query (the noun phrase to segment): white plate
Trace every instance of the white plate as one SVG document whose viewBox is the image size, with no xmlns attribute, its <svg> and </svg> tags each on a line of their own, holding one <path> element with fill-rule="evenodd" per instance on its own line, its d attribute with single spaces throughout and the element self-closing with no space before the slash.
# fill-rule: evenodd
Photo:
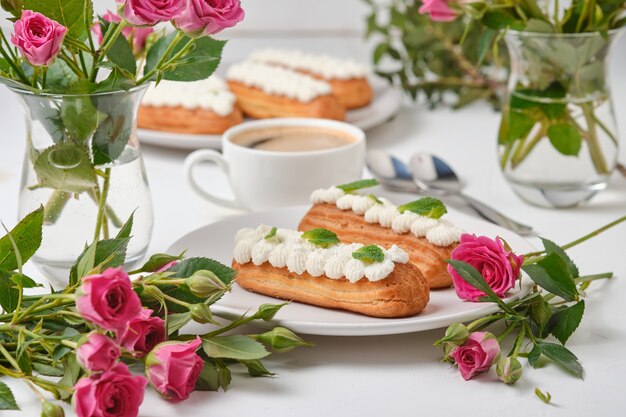
<svg viewBox="0 0 626 417">
<path fill-rule="evenodd" d="M 430 301 L 424 311 L 413 317 L 394 319 L 374 318 L 344 311 L 322 308 L 295 302 L 283 307 L 271 322 L 263 322 L 258 325 L 271 326 L 282 325 L 302 334 L 354 336 L 395 334 L 415 332 L 444 327 L 454 322 L 466 322 L 494 312 L 499 309 L 492 303 L 476 303 L 460 301 L 452 288 L 432 291 Z M 168 253 L 180 253 L 186 249 L 188 257 L 199 256 L 210 257 L 228 265 L 231 264 L 235 233 L 240 229 L 246 227 L 256 227 L 261 224 L 294 229 L 310 206 L 297 206 L 265 212 L 252 213 L 226 219 L 200 228 L 182 237 L 171 246 Z M 518 254 L 536 250 L 530 243 L 515 233 L 479 219 L 452 210 L 446 217 L 468 232 L 491 237 L 502 236 Z M 249 292 L 234 284 L 232 292 L 228 293 L 211 308 L 216 315 L 230 318 L 244 314 L 249 311 L 255 311 L 261 304 L 282 302 L 277 299 Z M 527 293 L 531 287 L 527 278 L 521 290 L 517 287 L 509 293 L 508 300 L 515 299 Z"/>
<path fill-rule="evenodd" d="M 380 77 L 371 77 L 370 82 L 374 91 L 374 97 L 371 104 L 362 108 L 348 111 L 346 117 L 347 122 L 366 130 L 382 124 L 394 116 L 398 111 L 402 103 L 402 93 Z M 221 135 L 184 134 L 143 129 L 138 129 L 138 136 L 141 143 L 178 149 L 193 150 L 207 148 L 221 149 Z"/>
</svg>

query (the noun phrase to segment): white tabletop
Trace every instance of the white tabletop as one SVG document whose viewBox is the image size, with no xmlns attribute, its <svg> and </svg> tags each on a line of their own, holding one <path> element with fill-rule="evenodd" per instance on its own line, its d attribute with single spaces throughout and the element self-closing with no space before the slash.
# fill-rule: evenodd
<svg viewBox="0 0 626 417">
<path fill-rule="evenodd" d="M 148 393 L 139 415 L 149 417 L 184 415 L 188 417 L 213 416 L 316 416 L 457 415 L 499 416 L 506 411 L 507 415 L 614 415 L 626 409 L 626 360 L 623 354 L 626 344 L 626 326 L 623 320 L 623 298 L 626 293 L 626 267 L 623 260 L 626 240 L 626 224 L 570 251 L 583 273 L 614 271 L 617 278 L 591 286 L 584 321 L 568 344 L 585 368 L 585 381 L 578 380 L 552 365 L 536 370 L 525 366 L 525 377 L 513 388 L 498 382 L 494 371 L 468 382 L 463 381 L 457 371 L 446 364 L 439 363 L 440 352 L 431 344 L 443 334 L 441 330 L 393 336 L 367 337 L 306 337 L 315 347 L 272 356 L 265 363 L 277 375 L 271 378 L 251 378 L 238 368 L 228 392 L 194 393 L 189 401 L 175 405 L 162 400 L 153 392 Z M 533 226 L 543 235 L 558 242 L 567 242 L 626 213 L 626 180 L 616 175 L 608 188 L 585 207 L 560 211 L 535 208 L 522 203 L 506 185 L 496 164 L 495 141 L 499 115 L 486 106 L 479 105 L 457 112 L 445 109 L 429 111 L 423 106 L 412 107 L 407 105 L 395 120 L 368 132 L 369 149 L 382 148 L 406 158 L 413 151 L 421 149 L 441 154 L 456 167 L 466 181 L 468 193 Z M 181 151 L 144 147 L 143 151 L 155 207 L 155 226 L 150 252 L 163 251 L 180 236 L 203 225 L 237 213 L 205 203 L 185 185 L 182 174 L 182 163 L 186 153 Z M 7 226 L 15 224 L 20 172 L 25 140 L 22 111 L 17 102 L 5 88 L 0 88 L 0 216 Z M 19 383 L 2 378 L 14 388 L 23 412 L 2 412 L 2 416 L 40 415 L 38 400 Z M 626 128 L 626 83 L 616 85 L 615 92 L 618 121 Z M 208 168 L 216 192 L 227 192 L 226 182 L 215 169 Z M 535 386 L 552 394 L 552 405 L 544 405 L 533 393 Z M 396 195 L 399 202 L 411 196 Z"/>
</svg>

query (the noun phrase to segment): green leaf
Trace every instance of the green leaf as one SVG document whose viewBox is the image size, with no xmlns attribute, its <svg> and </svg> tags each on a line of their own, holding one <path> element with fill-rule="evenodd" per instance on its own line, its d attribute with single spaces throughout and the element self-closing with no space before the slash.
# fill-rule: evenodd
<svg viewBox="0 0 626 417">
<path fill-rule="evenodd" d="M 184 313 L 180 313 L 170 314 L 167 317 L 167 329 L 168 335 L 170 335 L 178 330 L 188 323 L 191 319 L 191 315 L 188 311 Z"/>
<path fill-rule="evenodd" d="M 182 255 L 175 256 L 167 254 L 158 253 L 151 256 L 142 267 L 137 270 L 137 272 L 155 272 L 171 262 L 180 260 L 182 259 Z"/>
<path fill-rule="evenodd" d="M 304 232 L 301 236 L 302 238 L 307 240 L 315 245 L 323 248 L 327 248 L 332 245 L 340 243 L 340 241 L 337 234 L 327 229 L 321 228 L 316 228 Z"/>
<path fill-rule="evenodd" d="M 43 14 L 47 17 L 54 20 L 68 28 L 68 35 L 82 41 L 86 39 L 89 28 L 85 27 L 85 22 L 93 22 L 93 8 L 91 0 L 24 0 L 24 9 L 28 10 L 32 10 Z"/>
<path fill-rule="evenodd" d="M 262 304 L 254 315 L 254 319 L 261 319 L 265 321 L 268 321 L 274 318 L 274 317 L 278 312 L 281 308 L 288 304 L 287 302 L 280 304 Z"/>
<path fill-rule="evenodd" d="M 10 389 L 4 382 L 0 381 L 0 410 L 20 410 L 17 404 L 13 394 Z"/>
<path fill-rule="evenodd" d="M 22 262 L 25 263 L 37 250 L 41 244 L 43 221 L 43 206 L 25 216 L 9 233 L 15 242 L 20 254 Z M 14 248 L 8 235 L 0 238 L 0 270 L 14 270 L 18 268 L 18 264 Z"/>
<path fill-rule="evenodd" d="M 379 246 L 375 245 L 368 245 L 360 248 L 352 253 L 352 258 L 368 263 L 379 263 L 384 261 L 384 252 Z"/>
<path fill-rule="evenodd" d="M 580 131 L 575 127 L 568 123 L 558 123 L 550 126 L 547 131 L 547 134 L 554 148 L 562 154 L 570 156 L 577 156 L 579 153 L 582 146 L 582 137 Z"/>
<path fill-rule="evenodd" d="M 88 94 L 92 92 L 93 85 L 88 82 L 80 79 L 79 82 L 70 87 L 69 93 L 78 94 L 75 96 L 65 96 L 61 102 L 60 116 L 65 133 L 69 139 L 77 143 L 83 143 L 93 134 L 103 117 L 96 109 L 92 102 L 92 98 Z"/>
<path fill-rule="evenodd" d="M 72 84 L 76 83 L 78 79 L 76 74 L 72 70 L 66 62 L 60 59 L 56 59 L 48 68 L 46 78 L 46 88 L 56 92 L 65 92 Z"/>
<path fill-rule="evenodd" d="M 557 311 L 553 314 L 550 320 L 551 333 L 564 345 L 573 333 L 578 327 L 582 319 L 585 308 L 585 303 L 583 299 L 577 303 L 573 305 Z"/>
<path fill-rule="evenodd" d="M 23 9 L 23 0 L 0 0 L 0 4 L 2 8 L 3 9 L 11 14 L 15 17 L 20 17 Z"/>
<path fill-rule="evenodd" d="M 196 390 L 203 391 L 218 391 L 220 386 L 218 370 L 214 364 L 209 362 L 205 362 L 204 366 L 200 374 L 195 386 Z"/>
<path fill-rule="evenodd" d="M 459 274 L 465 281 L 475 288 L 483 292 L 489 300 L 498 304 L 505 311 L 514 314 L 516 313 L 500 299 L 477 269 L 465 262 L 451 259 L 447 261 Z"/>
<path fill-rule="evenodd" d="M 23 288 L 31 288 L 42 287 L 43 285 L 38 283 L 31 278 L 23 274 L 18 273 L 11 275 L 11 281 L 20 286 Z"/>
<path fill-rule="evenodd" d="M 545 395 L 539 388 L 535 388 L 534 392 L 537 397 L 542 401 L 547 404 L 550 403 L 551 399 L 551 395 L 550 393 L 546 391 Z"/>
<path fill-rule="evenodd" d="M 429 197 L 425 197 L 418 200 L 407 203 L 398 207 L 398 212 L 403 213 L 409 211 L 417 214 L 435 219 L 441 218 L 447 211 L 446 207 L 440 200 L 433 198 Z"/>
<path fill-rule="evenodd" d="M 17 301 L 19 296 L 19 292 L 11 280 L 12 272 L 0 270 L 0 305 L 6 313 L 12 313 L 17 306 Z"/>
<path fill-rule="evenodd" d="M 582 379 L 583 377 L 583 369 L 575 355 L 563 346 L 557 344 L 545 342 L 537 342 L 536 345 L 540 349 L 541 353 L 550 359 L 565 370 Z"/>
<path fill-rule="evenodd" d="M 63 370 L 59 367 L 53 366 L 38 362 L 32 364 L 34 370 L 41 374 L 46 376 L 61 377 L 63 376 Z"/>
<path fill-rule="evenodd" d="M 207 258 L 189 258 L 180 262 L 168 269 L 168 272 L 175 272 L 175 277 L 184 278 L 188 278 L 196 272 L 202 270 L 207 270 L 212 272 L 225 284 L 229 284 L 234 278 L 236 273 L 233 269 L 226 266 L 217 261 Z"/>
<path fill-rule="evenodd" d="M 573 261 L 561 247 L 555 243 L 549 240 L 544 238 L 539 238 L 541 239 L 547 254 L 555 253 L 563 259 L 567 264 L 574 279 L 580 277 L 579 272 L 577 267 Z"/>
<path fill-rule="evenodd" d="M 203 37 L 195 39 L 185 37 L 174 47 L 172 52 L 168 55 L 167 59 L 170 59 L 190 43 L 194 43 L 192 49 L 162 72 L 162 78 L 167 80 L 178 81 L 194 81 L 208 78 L 215 70 L 219 64 L 222 51 L 226 41 L 216 40 L 210 37 Z M 144 75 L 154 68 L 165 53 L 169 44 L 171 43 L 176 33 L 175 32 L 158 40 L 148 51 L 144 71 Z"/>
<path fill-rule="evenodd" d="M 79 280 L 86 276 L 90 271 L 94 269 L 95 265 L 95 258 L 97 247 L 97 242 L 93 242 L 92 244 L 88 246 L 81 256 L 79 257 L 76 269 L 76 278 Z"/>
<path fill-rule="evenodd" d="M 135 211 L 133 211 L 126 222 L 118 232 L 116 236 L 117 240 L 118 239 L 130 238 L 133 225 L 133 223 Z"/>
<path fill-rule="evenodd" d="M 553 25 L 546 21 L 541 19 L 531 18 L 526 24 L 525 31 L 529 32 L 544 33 L 554 33 L 555 29 Z"/>
<path fill-rule="evenodd" d="M 92 144 L 93 161 L 95 165 L 102 165 L 112 163 L 118 159 L 125 149 L 132 134 L 133 122 L 132 102 L 128 99 L 120 102 L 118 107 L 104 118 L 98 125 L 93 135 Z"/>
<path fill-rule="evenodd" d="M 123 90 L 128 90 L 136 86 L 135 80 L 128 78 L 126 74 L 118 67 L 114 66 L 112 69 L 110 74 L 105 79 L 98 83 L 96 87 L 95 92 L 109 92 Z"/>
<path fill-rule="evenodd" d="M 530 309 L 529 311 L 531 320 L 535 325 L 537 330 L 536 335 L 541 338 L 547 336 L 546 328 L 548 325 L 552 312 L 551 308 L 549 303 L 544 300 L 543 297 L 539 297 L 530 305 Z"/>
<path fill-rule="evenodd" d="M 81 370 L 80 366 L 77 361 L 75 353 L 69 353 L 64 357 L 63 364 L 63 375 L 58 384 L 62 386 L 73 387 L 78 380 L 80 376 Z M 62 399 L 66 399 L 70 397 L 71 393 L 61 389 L 60 394 Z"/>
<path fill-rule="evenodd" d="M 131 45 L 125 36 L 119 35 L 106 55 L 109 60 L 123 70 L 131 74 L 135 74 L 137 69 L 136 66 L 136 62 Z M 111 24 L 107 30 L 115 30 L 118 24 Z"/>
<path fill-rule="evenodd" d="M 97 184 L 97 180 L 95 172 L 86 150 L 70 142 L 59 143 L 44 150 L 35 160 L 34 167 L 39 182 L 38 186 L 51 188 L 57 190 L 73 193 L 79 193 L 93 189 Z"/>
<path fill-rule="evenodd" d="M 117 267 L 123 265 L 125 261 L 127 247 L 130 237 L 119 239 L 120 238 L 101 240 L 96 243 L 95 254 L 91 255 L 91 246 L 87 247 L 83 253 L 78 258 L 76 262 L 70 271 L 70 284 L 76 284 L 84 275 L 79 275 L 78 267 L 86 256 L 88 258 L 84 262 L 84 266 L 81 266 L 82 274 L 85 274 L 96 267 L 103 269 L 110 267 Z M 92 265 L 90 259 L 93 255 L 93 265 L 91 269 L 87 269 Z"/>
<path fill-rule="evenodd" d="M 551 293 L 556 295 L 568 301 L 573 301 L 577 300 L 578 296 L 577 288 L 571 273 L 567 264 L 560 256 L 555 253 L 551 253 L 536 263 L 523 266 L 522 268 L 530 277 L 538 285 Z"/>
<path fill-rule="evenodd" d="M 482 24 L 491 29 L 497 30 L 501 30 L 509 28 L 517 30 L 524 30 L 524 24 L 514 16 L 507 12 L 501 11 L 496 11 L 490 10 L 485 12 L 481 20 Z"/>
<path fill-rule="evenodd" d="M 254 377 L 267 376 L 271 376 L 275 373 L 270 372 L 264 365 L 260 360 L 241 360 L 240 362 L 245 365 L 248 370 L 249 375 Z"/>
<path fill-rule="evenodd" d="M 224 358 L 240 360 L 251 360 L 260 359 L 269 355 L 269 353 L 262 344 L 249 337 L 241 335 L 234 335 L 230 336 L 222 336 L 207 338 L 203 339 L 203 348 L 205 353 L 212 358 Z"/>
<path fill-rule="evenodd" d="M 374 187 L 379 185 L 379 182 L 375 179 L 365 179 L 345 184 L 339 185 L 336 187 L 342 190 L 347 193 L 353 192 L 362 189 Z"/>
<path fill-rule="evenodd" d="M 533 118 L 524 113 L 519 111 L 511 110 L 502 117 L 506 117 L 506 129 L 504 138 L 501 138 L 500 143 L 503 144 L 511 143 L 518 139 L 525 138 L 530 133 L 536 122 Z"/>
<path fill-rule="evenodd" d="M 272 228 L 268 234 L 264 237 L 265 240 L 269 240 L 275 237 L 277 232 L 277 228 L 276 227 L 272 227 Z"/>
</svg>

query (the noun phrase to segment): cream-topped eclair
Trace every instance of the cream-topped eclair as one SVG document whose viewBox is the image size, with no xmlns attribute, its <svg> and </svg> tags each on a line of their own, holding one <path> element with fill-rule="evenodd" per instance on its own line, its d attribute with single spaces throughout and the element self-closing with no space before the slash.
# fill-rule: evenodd
<svg viewBox="0 0 626 417">
<path fill-rule="evenodd" d="M 227 73 L 227 81 L 244 113 L 256 118 L 283 117 L 316 117 L 340 120 L 345 120 L 345 110 L 336 97 L 332 95 L 332 88 L 327 82 L 288 69 L 250 61 L 244 61 L 230 67 Z"/>
<path fill-rule="evenodd" d="M 458 243 L 462 230 L 447 220 L 440 218 L 446 211 L 445 206 L 437 199 L 425 198 L 400 206 L 396 206 L 387 200 L 377 198 L 372 195 L 362 195 L 355 192 L 360 188 L 359 184 L 370 186 L 377 183 L 368 180 L 314 191 L 311 195 L 312 207 L 303 218 L 298 227 L 299 231 L 314 228 L 326 228 L 334 231 L 343 242 L 361 242 L 365 244 L 377 244 L 383 246 L 397 245 L 407 252 L 411 261 L 420 269 L 431 288 L 449 287 L 453 282 L 447 271 L 446 260 L 450 258 L 451 252 Z"/>
<path fill-rule="evenodd" d="M 306 232 L 273 228 L 263 225 L 255 229 L 243 229 L 238 232 L 235 241 L 233 268 L 237 271 L 236 282 L 247 290 L 288 300 L 293 300 L 324 307 L 343 309 L 375 317 L 402 317 L 417 314 L 425 307 L 429 299 L 429 288 L 420 271 L 409 262 L 408 253 L 396 246 L 385 249 L 375 245 L 367 246 L 356 243 L 348 244 L 340 243 L 336 235 L 328 230 L 318 229 Z"/>
<path fill-rule="evenodd" d="M 254 53 L 249 57 L 252 61 L 275 65 L 305 73 L 326 81 L 331 85 L 333 93 L 348 110 L 364 106 L 371 102 L 373 94 L 372 89 L 368 81 L 369 68 L 352 60 L 338 58 L 323 54 L 306 53 L 295 50 L 273 49 L 264 49 Z"/>
<path fill-rule="evenodd" d="M 215 75 L 206 79 L 192 82 L 180 82 L 163 80 L 157 85 L 151 84 L 143 97 L 138 116 L 138 127 L 148 129 L 181 133 L 200 134 L 221 134 L 230 127 L 243 122 L 243 115 L 236 103 L 236 97 L 229 89 L 225 81 Z"/>
</svg>

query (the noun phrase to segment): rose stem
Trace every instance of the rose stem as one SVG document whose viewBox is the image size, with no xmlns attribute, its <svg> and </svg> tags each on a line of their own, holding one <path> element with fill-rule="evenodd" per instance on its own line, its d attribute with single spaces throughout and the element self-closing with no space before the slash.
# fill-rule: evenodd
<svg viewBox="0 0 626 417">
<path fill-rule="evenodd" d="M 111 168 L 105 168 L 105 174 L 104 181 L 99 203 L 98 210 L 96 227 L 94 235 L 94 241 L 98 241 L 99 239 L 103 221 L 104 220 L 106 201 L 110 185 Z M 105 238 L 109 238 L 106 235 Z"/>
</svg>

